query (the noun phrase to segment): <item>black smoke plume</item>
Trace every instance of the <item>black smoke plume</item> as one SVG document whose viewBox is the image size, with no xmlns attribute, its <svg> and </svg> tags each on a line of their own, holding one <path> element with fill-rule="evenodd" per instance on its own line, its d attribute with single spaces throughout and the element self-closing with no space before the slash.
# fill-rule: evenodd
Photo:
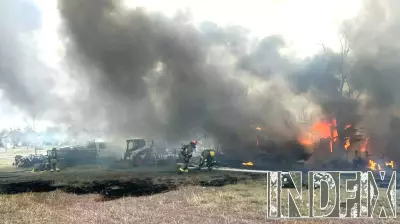
<svg viewBox="0 0 400 224">
<path fill-rule="evenodd" d="M 63 22 L 63 37 L 67 47 L 68 68 L 65 72 L 79 85 L 73 98 L 66 100 L 52 93 L 57 76 L 36 57 L 39 51 L 35 45 L 28 41 L 34 31 L 40 27 L 40 14 L 27 5 L 26 0 L 2 1 L 0 9 L 7 8 L 9 13 L 1 13 L 0 28 L 5 32 L 0 38 L 0 87 L 5 97 L 21 109 L 31 114 L 47 114 L 42 116 L 63 123 L 72 123 L 81 126 L 96 128 L 100 127 L 110 133 L 141 136 L 151 138 L 165 138 L 171 141 L 182 141 L 193 137 L 193 132 L 201 129 L 230 147 L 236 146 L 242 149 L 255 144 L 255 135 L 263 135 L 277 142 L 295 140 L 299 133 L 299 128 L 294 116 L 299 112 L 297 103 L 305 97 L 323 108 L 324 114 L 337 116 L 341 141 L 345 136 L 344 128 L 348 123 L 363 126 L 370 135 L 377 136 L 381 143 L 377 148 L 397 157 L 394 137 L 398 131 L 396 111 L 400 95 L 397 87 L 400 82 L 398 71 L 399 47 L 397 43 L 399 23 L 396 12 L 400 4 L 393 0 L 366 1 L 357 17 L 343 24 L 342 50 L 338 52 L 321 47 L 321 52 L 311 58 L 296 63 L 278 53 L 285 45 L 284 38 L 277 36 L 271 36 L 254 42 L 248 38 L 248 30 L 239 26 L 221 27 L 208 21 L 196 29 L 190 22 L 188 16 L 182 14 L 172 18 L 141 9 L 125 9 L 119 1 L 105 0 L 59 0 L 59 9 Z M 264 132 L 252 132 L 256 126 L 262 127 Z M 25 6 L 32 11 L 28 20 L 26 14 Z M 25 16 L 15 16 L 23 11 Z"/>
<path fill-rule="evenodd" d="M 256 51 L 249 53 L 246 49 L 247 41 L 246 30 L 240 27 L 221 28 L 211 23 L 204 23 L 199 30 L 180 17 L 170 19 L 160 14 L 147 12 L 142 9 L 124 9 L 117 1 L 103 0 L 67 0 L 58 2 L 65 27 L 65 34 L 69 39 L 68 52 L 72 63 L 75 67 L 84 68 L 84 72 L 76 74 L 75 78 L 87 83 L 91 91 L 89 102 L 93 107 L 84 113 L 95 116 L 98 109 L 104 110 L 104 118 L 107 122 L 110 131 L 165 138 L 171 141 L 179 141 L 190 138 L 192 131 L 200 128 L 223 143 L 226 148 L 256 146 L 256 136 L 249 136 L 249 130 L 255 130 L 252 124 L 266 128 L 269 132 L 268 137 L 278 141 L 296 140 L 298 130 L 292 114 L 282 105 L 291 95 L 282 78 L 273 74 L 284 71 L 287 61 L 279 56 L 278 49 L 285 44 L 280 37 L 269 37 L 259 43 Z M 256 85 L 250 88 L 248 80 L 252 80 Z M 251 94 L 249 89 L 254 90 Z"/>
</svg>

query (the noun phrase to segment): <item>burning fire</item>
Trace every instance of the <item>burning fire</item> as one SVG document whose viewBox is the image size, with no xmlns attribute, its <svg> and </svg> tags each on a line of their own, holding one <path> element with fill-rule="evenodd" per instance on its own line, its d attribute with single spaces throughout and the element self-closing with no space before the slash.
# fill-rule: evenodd
<svg viewBox="0 0 400 224">
<path fill-rule="evenodd" d="M 348 138 L 346 138 L 345 145 L 346 146 L 344 146 L 346 150 L 347 150 L 350 145 L 350 139 Z"/>
<path fill-rule="evenodd" d="M 346 130 L 352 126 L 353 125 L 350 124 L 346 125 L 344 129 Z"/>
<path fill-rule="evenodd" d="M 391 162 L 386 162 L 385 165 L 391 167 L 393 170 L 394 168 L 394 161 L 389 161 Z"/>
<path fill-rule="evenodd" d="M 373 161 L 374 160 L 369 160 L 369 169 L 374 170 L 381 170 L 381 169 L 380 165 Z"/>
<path fill-rule="evenodd" d="M 256 127 L 256 130 L 262 130 L 262 128 L 260 127 Z"/>
<path fill-rule="evenodd" d="M 369 169 L 373 170 L 377 170 L 381 171 L 382 169 L 380 165 L 372 160 L 369 160 Z M 389 161 L 391 162 L 385 162 L 385 166 L 387 166 L 391 168 L 392 169 L 394 169 L 394 161 Z"/>
<path fill-rule="evenodd" d="M 360 149 L 361 152 L 365 152 L 367 148 L 369 142 L 369 138 L 366 138 L 362 145 Z"/>
<path fill-rule="evenodd" d="M 300 143 L 300 144 L 308 146 L 310 146 L 314 144 L 314 139 L 312 133 L 307 133 L 306 135 L 308 136 L 301 137 L 298 139 Z"/>
<path fill-rule="evenodd" d="M 301 144 L 306 146 L 310 146 L 314 143 L 316 139 L 330 139 L 330 150 L 332 153 L 333 149 L 333 144 L 337 139 L 338 135 L 337 128 L 336 119 L 332 119 L 331 121 L 327 120 L 322 120 L 314 124 L 306 135 L 300 137 L 298 140 Z"/>
<path fill-rule="evenodd" d="M 242 165 L 247 166 L 251 166 L 255 165 L 251 162 L 245 162 L 247 163 L 242 163 Z"/>
</svg>

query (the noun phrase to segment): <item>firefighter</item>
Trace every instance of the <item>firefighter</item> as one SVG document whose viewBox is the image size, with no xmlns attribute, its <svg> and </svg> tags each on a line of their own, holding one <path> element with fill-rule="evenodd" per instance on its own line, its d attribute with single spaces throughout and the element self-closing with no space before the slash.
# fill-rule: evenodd
<svg viewBox="0 0 400 224">
<path fill-rule="evenodd" d="M 59 158 L 58 160 L 57 150 L 56 148 L 52 148 L 52 149 L 49 156 L 48 157 L 50 167 L 50 171 L 53 172 L 54 172 L 55 169 L 58 173 L 59 172 L 58 163 L 57 165 Z"/>
<path fill-rule="evenodd" d="M 206 161 L 207 163 L 208 170 L 211 170 L 213 163 L 214 165 L 215 150 L 211 149 L 206 149 L 201 153 L 201 157 L 198 169 L 200 170 L 202 166 L 203 166 Z"/>
<path fill-rule="evenodd" d="M 193 153 L 196 149 L 196 147 L 198 143 L 198 141 L 194 140 L 189 143 L 189 144 L 182 146 L 181 151 L 181 155 L 183 158 L 184 166 L 180 168 L 180 171 L 183 172 L 188 172 L 188 169 L 189 163 Z"/>
</svg>

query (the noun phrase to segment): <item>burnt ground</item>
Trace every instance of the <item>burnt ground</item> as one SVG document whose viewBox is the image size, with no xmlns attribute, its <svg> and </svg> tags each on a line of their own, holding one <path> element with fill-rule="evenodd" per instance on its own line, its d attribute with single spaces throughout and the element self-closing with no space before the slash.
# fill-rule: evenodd
<svg viewBox="0 0 400 224">
<path fill-rule="evenodd" d="M 263 179 L 265 174 L 255 174 L 211 171 L 213 172 L 192 172 L 185 174 L 179 174 L 172 168 L 114 169 L 106 169 L 99 167 L 78 167 L 52 173 L 50 172 L 44 172 L 32 173 L 28 170 L 22 170 L 10 172 L 0 172 L 0 194 L 14 194 L 28 192 L 48 192 L 56 190 L 60 190 L 68 193 L 83 194 L 100 194 L 111 199 L 126 196 L 136 196 L 149 195 L 174 190 L 181 186 L 223 186 L 229 184 L 234 184 L 248 180 Z"/>
</svg>

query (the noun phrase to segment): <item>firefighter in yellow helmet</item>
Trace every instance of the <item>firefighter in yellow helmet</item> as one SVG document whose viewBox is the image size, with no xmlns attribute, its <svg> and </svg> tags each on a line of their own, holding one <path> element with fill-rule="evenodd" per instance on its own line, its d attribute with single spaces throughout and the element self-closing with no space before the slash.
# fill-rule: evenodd
<svg viewBox="0 0 400 224">
<path fill-rule="evenodd" d="M 215 154 L 215 150 L 211 149 L 206 149 L 201 153 L 201 157 L 198 169 L 200 170 L 204 164 L 205 162 L 209 170 L 211 170 L 214 163 Z"/>
</svg>

